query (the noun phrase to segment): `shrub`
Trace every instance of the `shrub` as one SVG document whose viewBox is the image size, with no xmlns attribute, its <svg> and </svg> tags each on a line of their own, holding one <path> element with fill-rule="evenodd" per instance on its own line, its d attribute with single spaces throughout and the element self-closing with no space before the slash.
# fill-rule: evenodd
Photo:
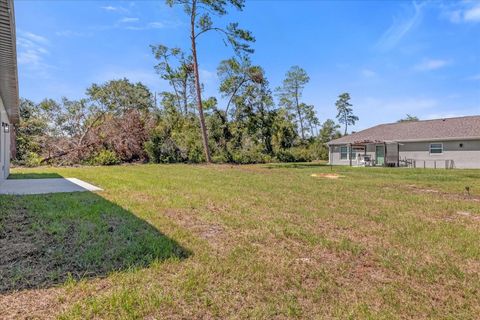
<svg viewBox="0 0 480 320">
<path fill-rule="evenodd" d="M 247 164 L 262 163 L 271 162 L 271 157 L 255 150 L 239 150 L 237 151 L 232 153 L 233 162 L 239 164 Z"/>
<path fill-rule="evenodd" d="M 42 157 L 37 154 L 38 153 L 32 152 L 28 152 L 21 163 L 28 167 L 36 167 L 41 165 L 42 161 Z"/>
<path fill-rule="evenodd" d="M 116 165 L 121 163 L 120 159 L 115 152 L 108 150 L 104 149 L 97 153 L 89 162 L 92 165 Z"/>
<path fill-rule="evenodd" d="M 281 162 L 308 162 L 312 161 L 313 157 L 313 156 L 310 150 L 304 147 L 295 147 L 293 148 L 287 149 L 283 149 L 279 150 L 276 154 L 276 158 Z"/>
<path fill-rule="evenodd" d="M 152 134 L 150 140 L 145 143 L 145 150 L 149 158 L 150 162 L 157 163 L 170 163 L 181 162 L 184 160 L 181 151 L 175 142 L 165 131 L 161 130 L 156 132 Z"/>
</svg>

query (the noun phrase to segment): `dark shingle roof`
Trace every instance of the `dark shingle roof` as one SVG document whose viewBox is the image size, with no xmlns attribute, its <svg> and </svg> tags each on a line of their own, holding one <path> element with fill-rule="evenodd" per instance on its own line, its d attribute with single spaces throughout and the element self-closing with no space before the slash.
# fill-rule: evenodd
<svg viewBox="0 0 480 320">
<path fill-rule="evenodd" d="M 349 144 L 375 142 L 392 142 L 417 141 L 440 140 L 471 139 L 480 139 L 480 116 L 468 116 L 461 117 L 411 122 L 403 122 L 378 125 L 362 131 L 330 141 L 328 144 Z"/>
</svg>

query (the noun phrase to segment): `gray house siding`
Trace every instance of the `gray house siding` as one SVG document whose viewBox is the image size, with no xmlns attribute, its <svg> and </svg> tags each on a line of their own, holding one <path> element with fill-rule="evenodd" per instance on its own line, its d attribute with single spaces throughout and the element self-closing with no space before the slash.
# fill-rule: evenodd
<svg viewBox="0 0 480 320">
<path fill-rule="evenodd" d="M 431 168 L 435 166 L 435 161 L 437 161 L 437 166 L 444 166 L 444 160 L 453 160 L 455 168 L 480 168 L 480 140 L 457 140 L 455 141 L 441 141 L 409 142 L 401 143 L 399 147 L 400 151 L 399 155 L 401 159 L 405 158 L 410 159 L 417 160 L 417 167 L 424 167 Z M 430 143 L 443 143 L 443 154 L 430 154 Z"/>
<path fill-rule="evenodd" d="M 429 168 L 445 168 L 445 160 L 454 160 L 454 168 L 480 168 L 480 140 L 457 140 L 453 141 L 434 141 L 412 142 L 390 143 L 386 144 L 387 151 L 385 157 L 394 162 L 393 158 L 416 160 L 416 166 L 422 168 L 424 167 Z M 330 145 L 330 164 L 337 165 L 350 165 L 350 159 L 340 159 L 340 149 L 342 145 Z M 441 143 L 443 146 L 443 152 L 440 154 L 430 154 L 430 143 Z M 366 154 L 375 160 L 375 148 L 377 145 L 384 146 L 382 142 L 381 144 L 370 144 L 366 145 Z M 352 156 L 352 166 L 357 164 L 356 158 Z"/>
</svg>

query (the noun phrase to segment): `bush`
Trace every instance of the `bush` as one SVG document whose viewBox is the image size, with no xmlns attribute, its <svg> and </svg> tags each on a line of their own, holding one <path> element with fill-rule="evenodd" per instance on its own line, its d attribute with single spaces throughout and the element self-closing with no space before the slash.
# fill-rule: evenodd
<svg viewBox="0 0 480 320">
<path fill-rule="evenodd" d="M 308 149 L 304 147 L 296 147 L 288 149 L 283 149 L 281 150 L 276 153 L 276 158 L 281 162 L 308 162 L 312 161 L 314 157 L 313 158 L 312 152 Z"/>
<path fill-rule="evenodd" d="M 121 163 L 120 159 L 115 152 L 108 150 L 103 150 L 99 151 L 91 160 L 90 158 L 89 164 L 94 165 L 116 165 Z"/>
<path fill-rule="evenodd" d="M 145 143 L 145 150 L 149 158 L 150 162 L 157 163 L 170 163 L 181 162 L 184 160 L 181 151 L 173 139 L 169 137 L 168 133 L 162 130 L 156 132 L 152 134 L 150 140 Z"/>
<path fill-rule="evenodd" d="M 24 160 L 19 163 L 22 164 L 28 167 L 36 167 L 41 165 L 42 161 L 42 157 L 37 154 L 38 153 L 32 152 L 28 152 L 24 158 Z"/>
<path fill-rule="evenodd" d="M 264 163 L 271 162 L 271 157 L 255 150 L 240 150 L 232 153 L 233 162 L 237 164 L 245 164 Z"/>
</svg>

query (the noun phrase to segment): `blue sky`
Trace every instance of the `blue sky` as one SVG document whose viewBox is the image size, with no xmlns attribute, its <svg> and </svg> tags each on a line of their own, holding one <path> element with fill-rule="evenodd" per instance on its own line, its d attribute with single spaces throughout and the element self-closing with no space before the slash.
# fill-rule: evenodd
<svg viewBox="0 0 480 320">
<path fill-rule="evenodd" d="M 217 22 L 221 24 L 231 21 L 238 21 L 241 27 L 251 30 L 256 38 L 252 60 L 263 67 L 273 89 L 281 84 L 284 75 L 290 66 L 299 65 L 307 71 L 311 79 L 304 93 L 304 102 L 315 105 L 321 121 L 336 117 L 335 102 L 338 95 L 344 91 L 351 94 L 355 112 L 361 119 L 353 129 L 358 130 L 380 123 L 396 121 L 407 113 L 419 116 L 421 119 L 480 114 L 480 1 L 443 2 L 371 1 L 247 1 L 243 12 L 234 12 Z M 44 98 L 81 98 L 89 84 L 126 77 L 133 81 L 141 81 L 157 93 L 168 88 L 155 73 L 153 67 L 155 62 L 148 45 L 160 43 L 189 50 L 187 18 L 180 8 L 174 9 L 167 7 L 163 1 L 28 1 L 16 0 L 16 13 L 20 92 L 21 96 L 38 101 Z M 219 96 L 216 68 L 221 60 L 231 57 L 233 53 L 217 34 L 205 35 L 199 46 L 201 75 L 207 95 Z"/>
</svg>

